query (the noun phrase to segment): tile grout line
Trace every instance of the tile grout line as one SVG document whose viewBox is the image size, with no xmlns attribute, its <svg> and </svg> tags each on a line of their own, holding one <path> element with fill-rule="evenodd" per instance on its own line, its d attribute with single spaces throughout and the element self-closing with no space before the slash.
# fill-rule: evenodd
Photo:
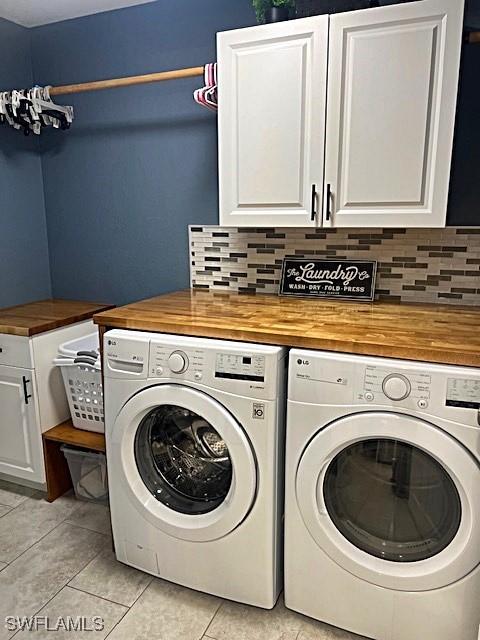
<svg viewBox="0 0 480 640">
<path fill-rule="evenodd" d="M 32 614 L 32 617 L 38 615 L 40 611 L 50 603 L 68 584 L 68 582 L 66 582 L 37 610 Z M 27 549 L 24 553 L 30 549 L 63 524 L 65 524 L 65 521 L 63 521 L 60 523 L 33 545 Z M 90 563 L 87 563 L 73 576 L 69 579 L 72 580 Z M 10 638 L 14 638 L 22 630 L 18 629 Z M 100 551 L 96 554 L 95 558 L 102 552 Z M 71 526 L 75 526 L 68 523 L 70 527 Z M 104 535 L 103 533 L 98 535 Z"/>
<path fill-rule="evenodd" d="M 11 510 L 21 506 L 27 499 L 35 497 L 36 494 L 42 495 L 46 495 L 46 492 L 39 489 L 35 489 L 28 487 L 24 485 L 20 485 L 13 483 L 8 483 L 8 481 L 3 481 L 4 483 L 13 485 L 21 488 L 26 489 L 32 492 L 32 495 L 25 495 L 17 493 L 14 491 L 10 492 L 22 498 L 19 503 L 14 505 L 8 504 L 0 503 L 0 507 L 1 506 L 9 507 Z M 2 490 L 8 492 L 7 488 Z M 0 485 L 2 482 L 0 479 Z"/>
<path fill-rule="evenodd" d="M 135 604 L 140 596 L 141 596 L 151 583 L 155 577 L 150 575 L 150 579 L 140 593 L 135 599 L 132 605 L 127 605 L 123 603 L 117 602 L 108 598 L 99 595 L 78 587 L 72 586 L 71 583 L 78 575 L 89 567 L 105 550 L 101 550 L 95 557 L 91 559 L 89 563 L 74 576 L 70 580 L 66 586 L 76 590 L 102 599 L 112 603 L 120 605 L 129 609 Z"/>
<path fill-rule="evenodd" d="M 68 524 L 84 530 L 89 531 L 93 533 L 97 533 L 101 535 L 110 536 L 111 532 L 111 530 L 107 533 L 98 531 L 98 530 L 87 527 L 76 523 L 73 523 L 67 518 L 60 523 L 61 524 Z"/>
<path fill-rule="evenodd" d="M 0 562 L 6 562 L 7 565 L 10 565 L 18 559 L 25 553 L 51 533 L 59 526 L 66 523 L 72 526 L 76 526 L 66 520 L 71 517 L 80 506 L 79 504 L 71 514 L 64 519 L 59 522 L 55 525 L 47 532 L 39 538 L 17 556 L 9 561 L 3 560 L 0 559 Z M 19 504 L 11 509 L 8 513 L 4 514 L 4 516 L 8 515 L 17 509 L 25 504 L 29 499 L 33 499 L 33 496 L 28 496 Z M 42 500 L 47 500 L 43 495 Z M 79 527 L 84 529 L 86 527 Z"/>
<path fill-rule="evenodd" d="M 123 615 L 112 628 L 105 638 L 104 640 L 107 640 L 116 628 L 121 622 L 124 618 L 131 610 L 141 597 L 144 593 L 146 590 L 152 583 L 156 578 L 153 576 L 151 576 L 151 579 L 145 587 L 132 604 Z"/>
<path fill-rule="evenodd" d="M 14 510 L 21 506 L 28 500 L 34 498 L 34 495 L 30 496 L 22 496 L 23 499 L 17 504 L 13 505 L 9 504 L 0 503 L 0 506 L 9 508 L 9 513 Z M 42 492 L 38 490 L 32 490 L 35 491 L 41 494 L 45 495 L 45 492 Z M 16 486 L 20 486 L 24 488 L 29 488 L 27 487 L 23 487 L 23 485 L 18 485 Z"/>
<path fill-rule="evenodd" d="M 113 537 L 113 532 L 112 532 L 110 512 L 109 506 L 101 505 L 105 507 L 109 514 L 110 528 L 109 532 L 107 533 L 97 531 L 81 524 L 71 522 L 70 519 L 76 512 L 80 510 L 83 505 L 91 503 L 88 501 L 82 501 L 80 500 L 78 505 L 73 512 L 62 521 L 62 523 L 65 523 L 90 531 Z"/>
<path fill-rule="evenodd" d="M 61 521 L 50 530 L 43 535 L 34 542 L 17 556 L 13 559 L 11 561 L 7 562 L 7 565 L 10 565 L 20 558 L 31 549 L 40 542 L 57 528 L 63 524 L 64 524 L 64 521 Z M 4 561 L 0 559 L 1 562 L 6 562 Z"/>
<path fill-rule="evenodd" d="M 104 640 L 107 640 L 113 632 L 125 617 L 130 611 L 132 607 L 128 607 L 121 617 L 119 619 L 113 626 L 109 633 L 105 636 Z M 133 604 L 137 603 L 135 601 Z"/>
<path fill-rule="evenodd" d="M 221 599 L 219 605 L 216 610 L 207 626 L 204 631 L 203 634 L 203 636 L 207 635 L 208 631 L 213 623 L 214 620 L 221 608 L 224 603 L 224 601 L 225 600 Z"/>
<path fill-rule="evenodd" d="M 94 597 L 109 603 L 120 606 L 128 610 L 131 607 L 122 603 L 117 602 L 103 596 L 98 595 L 71 585 L 72 584 L 68 583 L 62 588 L 69 588 L 74 590 L 80 593 Z M 84 568 L 80 570 L 80 572 L 75 575 L 71 580 L 73 580 L 83 571 L 87 568 L 90 563 L 88 563 Z M 95 559 L 99 556 L 97 555 L 94 559 Z"/>
</svg>

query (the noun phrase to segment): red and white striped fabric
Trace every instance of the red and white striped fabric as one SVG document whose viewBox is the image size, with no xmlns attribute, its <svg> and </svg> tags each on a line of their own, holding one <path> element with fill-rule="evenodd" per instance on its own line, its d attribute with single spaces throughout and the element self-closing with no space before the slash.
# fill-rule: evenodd
<svg viewBox="0 0 480 640">
<path fill-rule="evenodd" d="M 210 63 L 204 66 L 204 78 L 205 86 L 202 88 L 195 91 L 193 96 L 195 101 L 199 104 L 213 111 L 218 111 L 217 90 L 217 63 Z"/>
</svg>

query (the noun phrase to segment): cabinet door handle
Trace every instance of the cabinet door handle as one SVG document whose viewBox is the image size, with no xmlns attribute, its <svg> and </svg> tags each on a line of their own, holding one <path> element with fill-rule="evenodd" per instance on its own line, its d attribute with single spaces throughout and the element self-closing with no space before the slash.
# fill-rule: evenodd
<svg viewBox="0 0 480 640">
<path fill-rule="evenodd" d="M 326 188 L 326 219 L 328 222 L 331 218 L 332 213 L 331 210 L 331 198 L 332 194 L 331 185 L 330 183 L 327 183 Z"/>
<path fill-rule="evenodd" d="M 22 377 L 23 383 L 23 388 L 24 394 L 25 404 L 29 405 L 29 399 L 33 396 L 30 394 L 28 394 L 28 388 L 27 386 L 31 381 L 24 376 Z"/>
<path fill-rule="evenodd" d="M 311 221 L 314 221 L 316 216 L 316 199 L 317 195 L 316 190 L 316 184 L 312 184 L 311 201 Z"/>
</svg>

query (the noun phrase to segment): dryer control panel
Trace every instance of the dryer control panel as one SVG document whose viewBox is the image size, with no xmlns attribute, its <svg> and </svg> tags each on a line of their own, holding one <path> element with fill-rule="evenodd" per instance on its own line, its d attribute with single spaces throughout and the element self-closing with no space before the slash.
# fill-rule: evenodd
<svg viewBox="0 0 480 640">
<path fill-rule="evenodd" d="M 470 408 L 480 410 L 480 379 L 449 377 L 447 380 L 447 384 L 446 405 L 450 407 Z"/>
<path fill-rule="evenodd" d="M 441 418 L 476 428 L 480 427 L 480 369 L 392 359 L 303 350 L 291 350 L 289 369 L 289 400 L 328 406 L 358 407 L 375 410 L 386 407 L 391 410 L 412 411 L 416 414 Z"/>
<path fill-rule="evenodd" d="M 400 402 L 409 399 L 414 402 L 421 408 L 427 407 L 430 399 L 431 393 L 432 376 L 427 372 L 422 371 L 404 372 L 401 370 L 397 371 L 379 366 L 371 366 L 366 366 L 364 373 L 363 389 L 358 391 L 357 395 L 358 399 L 370 402 L 384 398 L 396 402 Z"/>
</svg>

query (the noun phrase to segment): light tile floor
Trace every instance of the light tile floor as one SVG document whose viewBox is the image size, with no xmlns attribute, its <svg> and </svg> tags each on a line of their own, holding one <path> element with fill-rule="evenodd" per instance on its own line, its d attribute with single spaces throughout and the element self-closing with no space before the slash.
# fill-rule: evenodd
<svg viewBox="0 0 480 640">
<path fill-rule="evenodd" d="M 286 609 L 281 598 L 272 612 L 226 601 L 160 580 L 117 562 L 112 550 L 109 514 L 107 507 L 78 501 L 69 494 L 49 505 L 41 493 L 0 480 L 0 640 L 32 636 L 37 639 L 76 640 L 87 638 L 92 640 L 235 640 L 361 640 L 360 637 L 309 619 Z M 91 627 L 93 617 L 103 618 L 104 625 L 102 630 L 35 631 L 8 629 L 5 624 L 6 616 L 34 616 L 48 617 L 51 625 L 60 617 L 84 617 Z"/>
</svg>

